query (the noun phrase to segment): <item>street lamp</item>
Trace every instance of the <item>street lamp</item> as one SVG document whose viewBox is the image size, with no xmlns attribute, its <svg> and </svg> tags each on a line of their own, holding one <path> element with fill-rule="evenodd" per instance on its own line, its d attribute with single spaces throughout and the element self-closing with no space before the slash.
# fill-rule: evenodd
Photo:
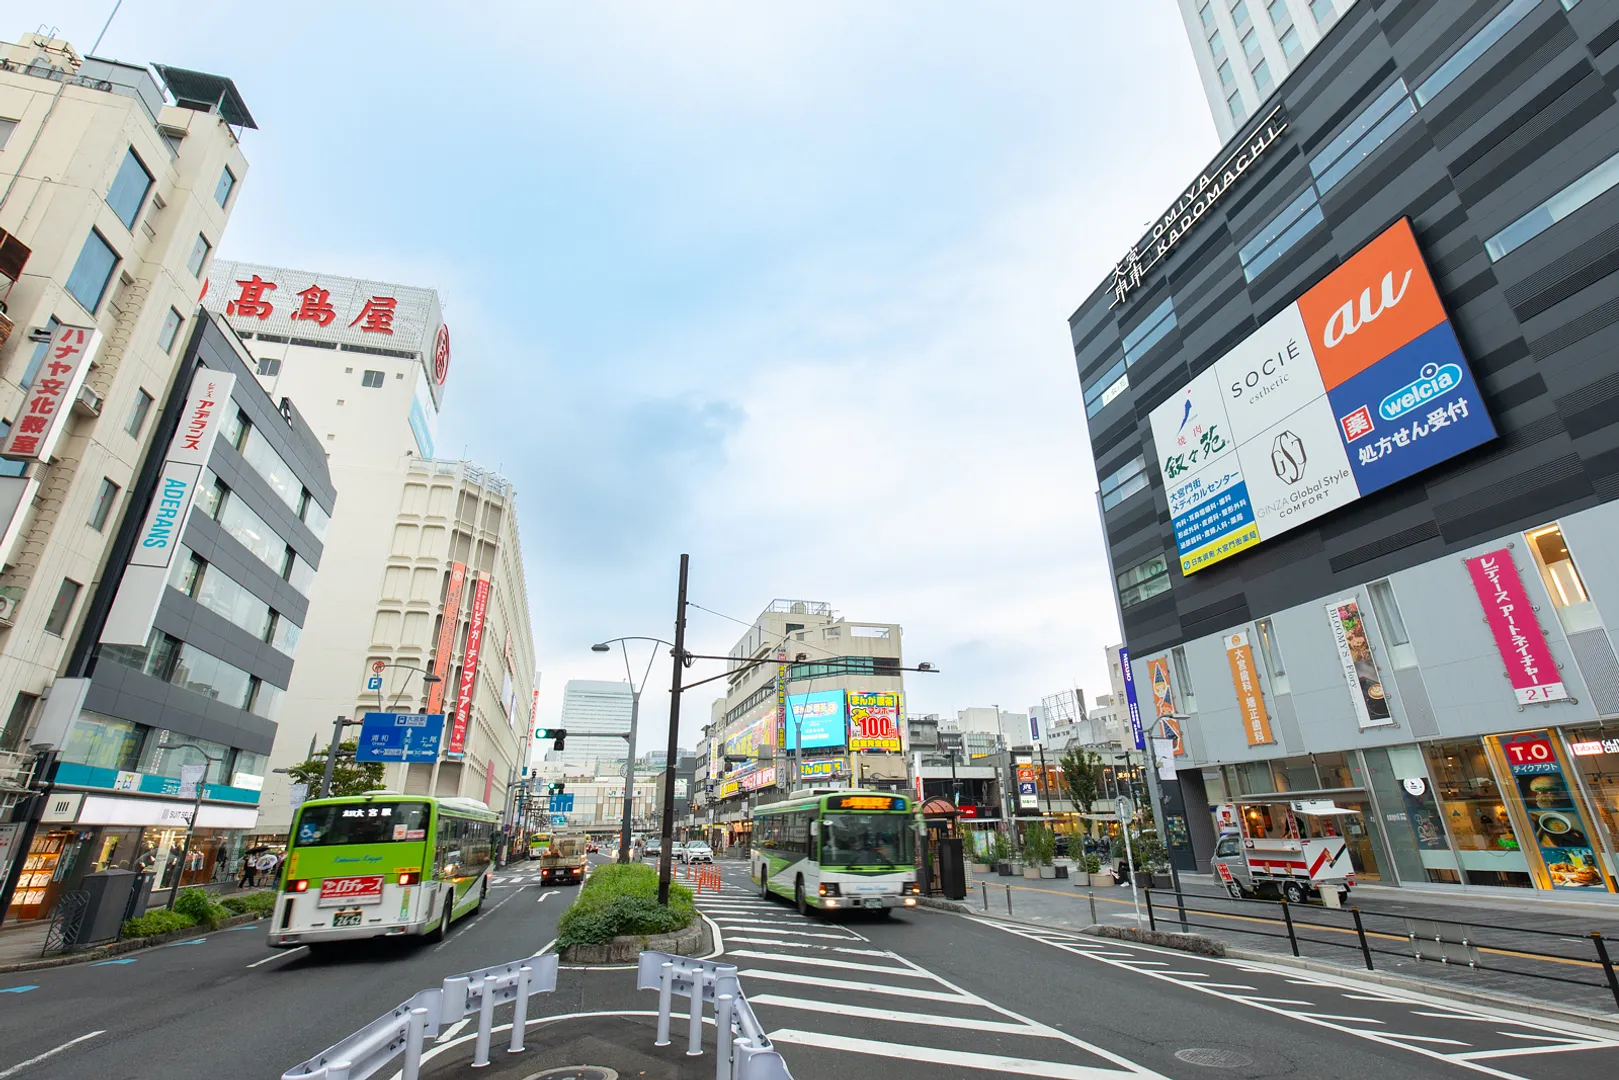
<svg viewBox="0 0 1619 1080">
<path fill-rule="evenodd" d="M 592 645 L 591 650 L 597 653 L 608 653 L 613 642 L 619 644 L 626 668 L 626 675 L 632 691 L 632 711 L 628 735 L 624 779 L 625 784 L 618 863 L 629 862 L 630 836 L 632 825 L 634 769 L 638 719 L 639 698 L 657 653 L 655 647 L 650 654 L 639 688 L 635 683 L 627 652 L 628 640 L 646 641 L 675 648 L 672 643 L 653 637 L 627 636 L 608 640 Z M 665 765 L 672 769 L 674 764 L 672 760 Z"/>
<path fill-rule="evenodd" d="M 441 676 L 429 673 L 426 669 L 411 665 L 393 662 L 384 662 L 379 669 L 373 665 L 373 673 L 379 675 L 382 670 L 393 668 L 416 672 L 422 675 L 424 685 L 434 684 L 444 681 Z M 380 683 L 377 690 L 378 698 L 379 712 L 388 711 L 383 703 L 382 689 Z M 402 688 L 393 698 L 396 704 L 404 692 Z"/>
<path fill-rule="evenodd" d="M 186 830 L 176 876 L 170 887 L 166 908 L 172 911 L 188 859 L 190 841 L 195 830 L 206 781 L 207 767 L 205 767 L 203 776 L 198 778 L 193 802 L 192 813 Z M 192 742 L 162 746 L 164 750 L 189 748 L 199 752 L 212 765 L 223 761 L 223 756 L 216 757 L 210 754 L 199 745 Z"/>
<path fill-rule="evenodd" d="M 330 795 L 336 760 L 340 747 L 342 733 L 345 728 L 351 726 L 360 726 L 364 720 L 356 720 L 340 714 L 334 719 L 333 734 L 326 759 L 319 797 L 324 798 Z M 396 667 L 419 672 L 423 675 L 424 685 L 442 681 L 441 677 L 427 672 L 421 668 L 403 664 L 384 663 L 383 668 Z M 382 692 L 378 688 L 379 712 L 383 711 Z"/>
</svg>

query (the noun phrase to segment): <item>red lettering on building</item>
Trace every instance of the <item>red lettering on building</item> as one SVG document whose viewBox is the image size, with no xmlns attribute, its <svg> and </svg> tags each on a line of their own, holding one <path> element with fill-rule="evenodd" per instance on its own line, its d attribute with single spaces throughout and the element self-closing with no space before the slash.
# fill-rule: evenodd
<svg viewBox="0 0 1619 1080">
<path fill-rule="evenodd" d="M 236 280 L 241 289 L 240 297 L 226 304 L 227 314 L 236 315 L 244 318 L 256 317 L 262 321 L 273 313 L 273 305 L 263 297 L 266 292 L 275 290 L 279 287 L 273 282 L 266 281 L 255 273 L 249 280 Z"/>
<path fill-rule="evenodd" d="M 397 301 L 394 297 L 373 296 L 367 300 L 356 318 L 349 326 L 360 325 L 361 331 L 389 334 L 393 334 L 392 324 Z"/>
<path fill-rule="evenodd" d="M 329 291 L 321 288 L 317 285 L 312 285 L 307 288 L 294 294 L 301 298 L 300 307 L 289 316 L 295 320 L 309 320 L 324 328 L 335 320 L 336 313 L 329 299 Z"/>
<path fill-rule="evenodd" d="M 489 575 L 480 572 L 474 594 L 466 649 L 463 658 L 456 709 L 446 753 L 454 755 L 464 755 L 483 635 L 490 583 Z"/>
</svg>

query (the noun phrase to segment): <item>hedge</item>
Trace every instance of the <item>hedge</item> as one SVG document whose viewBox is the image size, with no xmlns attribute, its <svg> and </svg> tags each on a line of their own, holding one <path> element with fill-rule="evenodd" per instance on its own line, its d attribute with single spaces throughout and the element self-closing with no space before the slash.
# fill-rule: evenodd
<svg viewBox="0 0 1619 1080">
<path fill-rule="evenodd" d="M 222 906 L 233 914 L 251 914 L 265 916 L 272 913 L 276 902 L 276 892 L 271 890 L 241 894 L 236 894 L 225 897 L 222 901 Z"/>
<path fill-rule="evenodd" d="M 156 935 L 200 925 L 212 930 L 228 916 L 242 914 L 267 915 L 273 910 L 276 896 L 275 891 L 263 891 L 229 896 L 219 903 L 203 889 L 187 888 L 178 895 L 173 910 L 155 909 L 124 922 L 120 935 L 123 940 Z"/>
<path fill-rule="evenodd" d="M 141 916 L 127 920 L 122 927 L 121 936 L 125 939 L 129 939 L 156 935 L 195 926 L 198 920 L 192 916 L 164 909 L 155 909 Z"/>
<path fill-rule="evenodd" d="M 592 873 L 573 904 L 560 920 L 557 943 L 558 947 L 604 944 L 619 936 L 645 936 L 672 933 L 690 926 L 697 917 L 691 889 L 671 882 L 668 907 L 657 904 L 658 871 L 649 865 L 632 863 L 601 866 Z"/>
</svg>

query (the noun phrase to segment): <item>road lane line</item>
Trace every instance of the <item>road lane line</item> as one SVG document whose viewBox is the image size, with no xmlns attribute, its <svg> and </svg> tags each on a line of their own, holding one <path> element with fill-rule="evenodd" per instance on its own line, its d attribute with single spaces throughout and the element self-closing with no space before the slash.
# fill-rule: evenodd
<svg viewBox="0 0 1619 1080">
<path fill-rule="evenodd" d="M 1314 1002 L 1303 1000 L 1253 996 L 1244 996 L 1239 999 L 1245 1002 L 1264 1002 L 1273 1004 L 1294 1005 L 1314 1006 Z M 1213 985 L 1211 984 L 1197 984 L 1201 985 Z"/>
<path fill-rule="evenodd" d="M 1047 1029 L 1009 1022 L 969 1019 L 931 1014 L 879 1009 L 867 1006 L 767 994 L 748 999 L 750 1005 L 771 1006 L 890 1022 L 953 1028 L 968 1028 L 974 1031 L 1051 1038 L 1059 1038 L 1059 1033 Z"/>
<path fill-rule="evenodd" d="M 541 895 L 536 902 L 539 903 L 543 903 L 555 894 L 547 892 Z"/>
<path fill-rule="evenodd" d="M 36 1064 L 64 1050 L 105 1033 L 105 1029 L 94 1031 L 71 1040 L 43 1053 L 8 1068 L 0 1072 L 0 1080 L 4 1080 L 16 1074 L 26 1067 Z"/>
<path fill-rule="evenodd" d="M 291 955 L 296 952 L 307 948 L 307 946 L 299 946 L 294 948 L 280 951 L 260 960 L 245 966 L 249 969 L 255 968 L 279 958 Z"/>
<path fill-rule="evenodd" d="M 471 1017 L 465 1017 L 452 1024 L 447 1028 L 437 1037 L 436 1042 L 443 1043 L 453 1038 L 471 1022 Z"/>
<path fill-rule="evenodd" d="M 1117 1069 L 1092 1066 L 941 1049 L 924 1046 L 899 1044 L 806 1031 L 785 1029 L 768 1033 L 772 1042 L 791 1044 L 957 1067 L 977 1073 L 1003 1073 L 1052 1078 L 1056 1080 L 1119 1080 L 1121 1074 Z"/>
<path fill-rule="evenodd" d="M 738 972 L 738 978 L 784 982 L 807 987 L 818 987 L 848 991 L 858 991 L 934 1001 L 949 1001 L 963 1003 L 989 1005 L 986 1001 L 969 993 L 959 991 L 955 994 L 943 994 L 934 989 L 894 986 L 848 980 L 823 978 L 792 973 L 751 968 Z"/>
<path fill-rule="evenodd" d="M 1612 1043 L 1593 1043 L 1576 1045 L 1557 1045 L 1534 1047 L 1513 1047 L 1491 1050 L 1453 1054 L 1451 1058 L 1471 1061 L 1545 1053 L 1556 1053 L 1574 1050 L 1595 1049 L 1616 1045 Z"/>
</svg>

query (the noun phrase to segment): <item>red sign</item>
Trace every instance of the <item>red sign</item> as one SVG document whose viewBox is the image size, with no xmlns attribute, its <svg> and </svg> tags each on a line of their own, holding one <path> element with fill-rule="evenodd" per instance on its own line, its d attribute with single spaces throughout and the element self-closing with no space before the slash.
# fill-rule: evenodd
<svg viewBox="0 0 1619 1080">
<path fill-rule="evenodd" d="M 17 412 L 9 437 L 0 455 L 17 460 L 44 461 L 49 457 L 63 425 L 62 419 L 70 409 L 88 371 L 90 359 L 101 338 L 95 328 L 61 325 L 53 332 L 43 361 Z"/>
<path fill-rule="evenodd" d="M 373 296 L 366 300 L 360 312 L 348 326 L 360 325 L 363 331 L 393 334 L 392 324 L 397 301 L 394 297 Z"/>
<path fill-rule="evenodd" d="M 289 316 L 294 320 L 304 320 L 313 321 L 323 329 L 336 319 L 336 312 L 330 301 L 330 292 L 316 285 L 312 285 L 294 294 L 301 298 L 300 307 Z"/>
<path fill-rule="evenodd" d="M 979 815 L 979 807 L 974 804 L 961 804 L 958 809 L 962 818 L 976 819 Z"/>
<path fill-rule="evenodd" d="M 457 704 L 446 753 L 452 756 L 464 755 L 485 621 L 490 579 L 487 574 L 479 573 L 472 606 L 466 650 L 463 657 Z"/>
<path fill-rule="evenodd" d="M 1526 704 L 1562 699 L 1568 696 L 1509 549 L 1498 549 L 1467 560 L 1466 564 L 1519 704 Z"/>
<path fill-rule="evenodd" d="M 440 637 L 435 651 L 432 672 L 440 680 L 430 685 L 428 697 L 428 710 L 430 714 L 443 712 L 443 703 L 451 653 L 453 649 L 458 623 L 466 565 L 456 561 L 452 566 L 441 616 L 442 622 Z"/>
<path fill-rule="evenodd" d="M 445 383 L 450 357 L 450 339 L 447 325 L 441 323 L 435 336 L 433 352 L 433 370 L 436 381 L 441 385 Z"/>
<path fill-rule="evenodd" d="M 365 876 L 325 879 L 322 885 L 317 906 L 322 907 L 377 904 L 382 902 L 384 875 L 369 875 Z"/>
<path fill-rule="evenodd" d="M 1544 732 L 1535 732 L 1501 740 L 1502 749 L 1512 767 L 1557 766 L 1556 756 L 1549 738 Z"/>
<path fill-rule="evenodd" d="M 278 289 L 277 283 L 264 280 L 257 274 L 253 274 L 250 279 L 235 281 L 241 288 L 238 298 L 226 304 L 226 313 L 244 318 L 255 317 L 262 321 L 268 318 L 274 311 L 272 303 L 264 298 L 264 293 Z"/>
</svg>

